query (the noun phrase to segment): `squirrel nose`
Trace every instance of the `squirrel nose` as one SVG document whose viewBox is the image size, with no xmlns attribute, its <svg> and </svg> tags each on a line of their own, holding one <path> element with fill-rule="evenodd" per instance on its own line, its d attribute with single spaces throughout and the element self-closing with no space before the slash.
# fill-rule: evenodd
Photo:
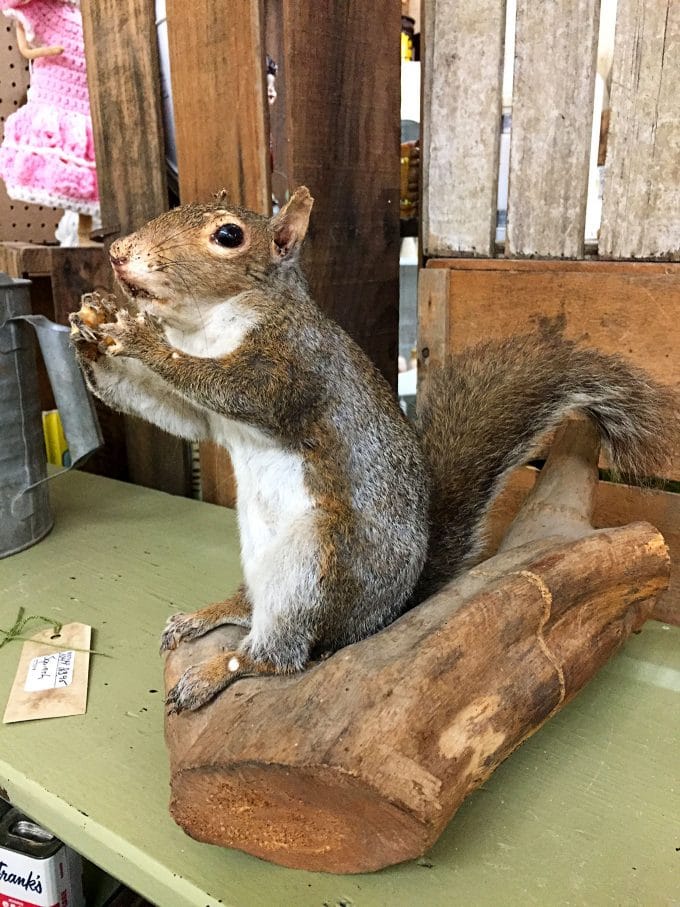
<svg viewBox="0 0 680 907">
<path fill-rule="evenodd" d="M 114 242 L 109 251 L 109 255 L 111 263 L 114 267 L 120 265 L 126 264 L 129 260 L 129 256 L 124 253 L 124 249 L 118 242 Z"/>
</svg>

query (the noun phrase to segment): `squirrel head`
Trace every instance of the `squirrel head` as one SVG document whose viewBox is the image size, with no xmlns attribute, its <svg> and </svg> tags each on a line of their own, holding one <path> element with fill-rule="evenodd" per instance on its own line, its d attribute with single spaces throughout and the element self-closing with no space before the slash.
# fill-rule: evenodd
<svg viewBox="0 0 680 907">
<path fill-rule="evenodd" d="M 110 258 L 116 277 L 126 294 L 143 307 L 162 317 L 165 311 L 186 302 L 218 302 L 248 290 L 268 288 L 285 271 L 296 267 L 299 251 L 307 231 L 313 200 L 307 187 L 299 187 L 281 210 L 270 218 L 240 207 L 224 205 L 221 194 L 216 203 L 209 205 L 185 205 L 164 213 L 134 233 L 115 241 L 110 248 Z"/>
</svg>

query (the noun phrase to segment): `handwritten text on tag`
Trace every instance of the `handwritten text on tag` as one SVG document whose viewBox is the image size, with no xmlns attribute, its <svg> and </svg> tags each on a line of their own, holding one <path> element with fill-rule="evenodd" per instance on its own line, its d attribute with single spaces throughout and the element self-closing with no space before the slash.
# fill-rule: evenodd
<svg viewBox="0 0 680 907">
<path fill-rule="evenodd" d="M 75 654 L 74 650 L 70 650 L 39 656 L 34 658 L 30 661 L 24 689 L 29 692 L 33 692 L 70 686 L 72 682 Z"/>
</svg>

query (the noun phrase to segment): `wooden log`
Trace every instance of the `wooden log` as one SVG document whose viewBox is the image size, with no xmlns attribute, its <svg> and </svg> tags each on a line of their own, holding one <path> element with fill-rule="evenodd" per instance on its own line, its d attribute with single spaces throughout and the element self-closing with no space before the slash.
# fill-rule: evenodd
<svg viewBox="0 0 680 907">
<path fill-rule="evenodd" d="M 670 587 L 657 599 L 651 618 L 680 626 L 680 494 L 608 482 L 599 482 L 595 490 L 593 524 L 596 528 L 621 526 L 635 521 L 644 520 L 651 523 L 661 531 L 669 548 L 671 559 Z M 483 557 L 487 558 L 496 553 L 502 539 L 535 483 L 538 473 L 534 468 L 524 467 L 515 471 L 495 503 L 489 516 L 488 542 Z"/>
<path fill-rule="evenodd" d="M 172 768 L 172 816 L 191 836 L 203 841 L 234 847 L 289 867 L 336 872 L 366 872 L 420 855 L 433 843 L 462 802 L 524 740 L 567 703 L 649 615 L 655 599 L 667 584 L 670 563 L 661 534 L 643 522 L 613 530 L 592 531 L 588 526 L 597 449 L 592 432 L 576 422 L 562 433 L 538 491 L 528 502 L 515 537 L 507 537 L 503 551 L 479 565 L 378 634 L 346 648 L 296 677 L 242 680 L 202 710 L 167 718 L 166 735 Z M 166 688 L 170 688 L 187 665 L 217 652 L 224 644 L 233 645 L 242 631 L 229 627 L 175 650 L 166 660 Z M 562 520 L 553 506 L 571 508 L 565 538 L 560 535 Z"/>
</svg>

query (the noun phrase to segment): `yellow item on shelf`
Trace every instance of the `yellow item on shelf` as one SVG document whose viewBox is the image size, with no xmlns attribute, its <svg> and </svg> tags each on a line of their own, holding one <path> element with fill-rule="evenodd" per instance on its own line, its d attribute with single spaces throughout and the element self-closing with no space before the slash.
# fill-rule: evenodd
<svg viewBox="0 0 680 907">
<path fill-rule="evenodd" d="M 48 463 L 61 467 L 66 467 L 70 465 L 70 456 L 67 442 L 64 433 L 60 417 L 57 409 L 49 411 L 44 411 L 42 414 L 44 436 Z"/>
</svg>

